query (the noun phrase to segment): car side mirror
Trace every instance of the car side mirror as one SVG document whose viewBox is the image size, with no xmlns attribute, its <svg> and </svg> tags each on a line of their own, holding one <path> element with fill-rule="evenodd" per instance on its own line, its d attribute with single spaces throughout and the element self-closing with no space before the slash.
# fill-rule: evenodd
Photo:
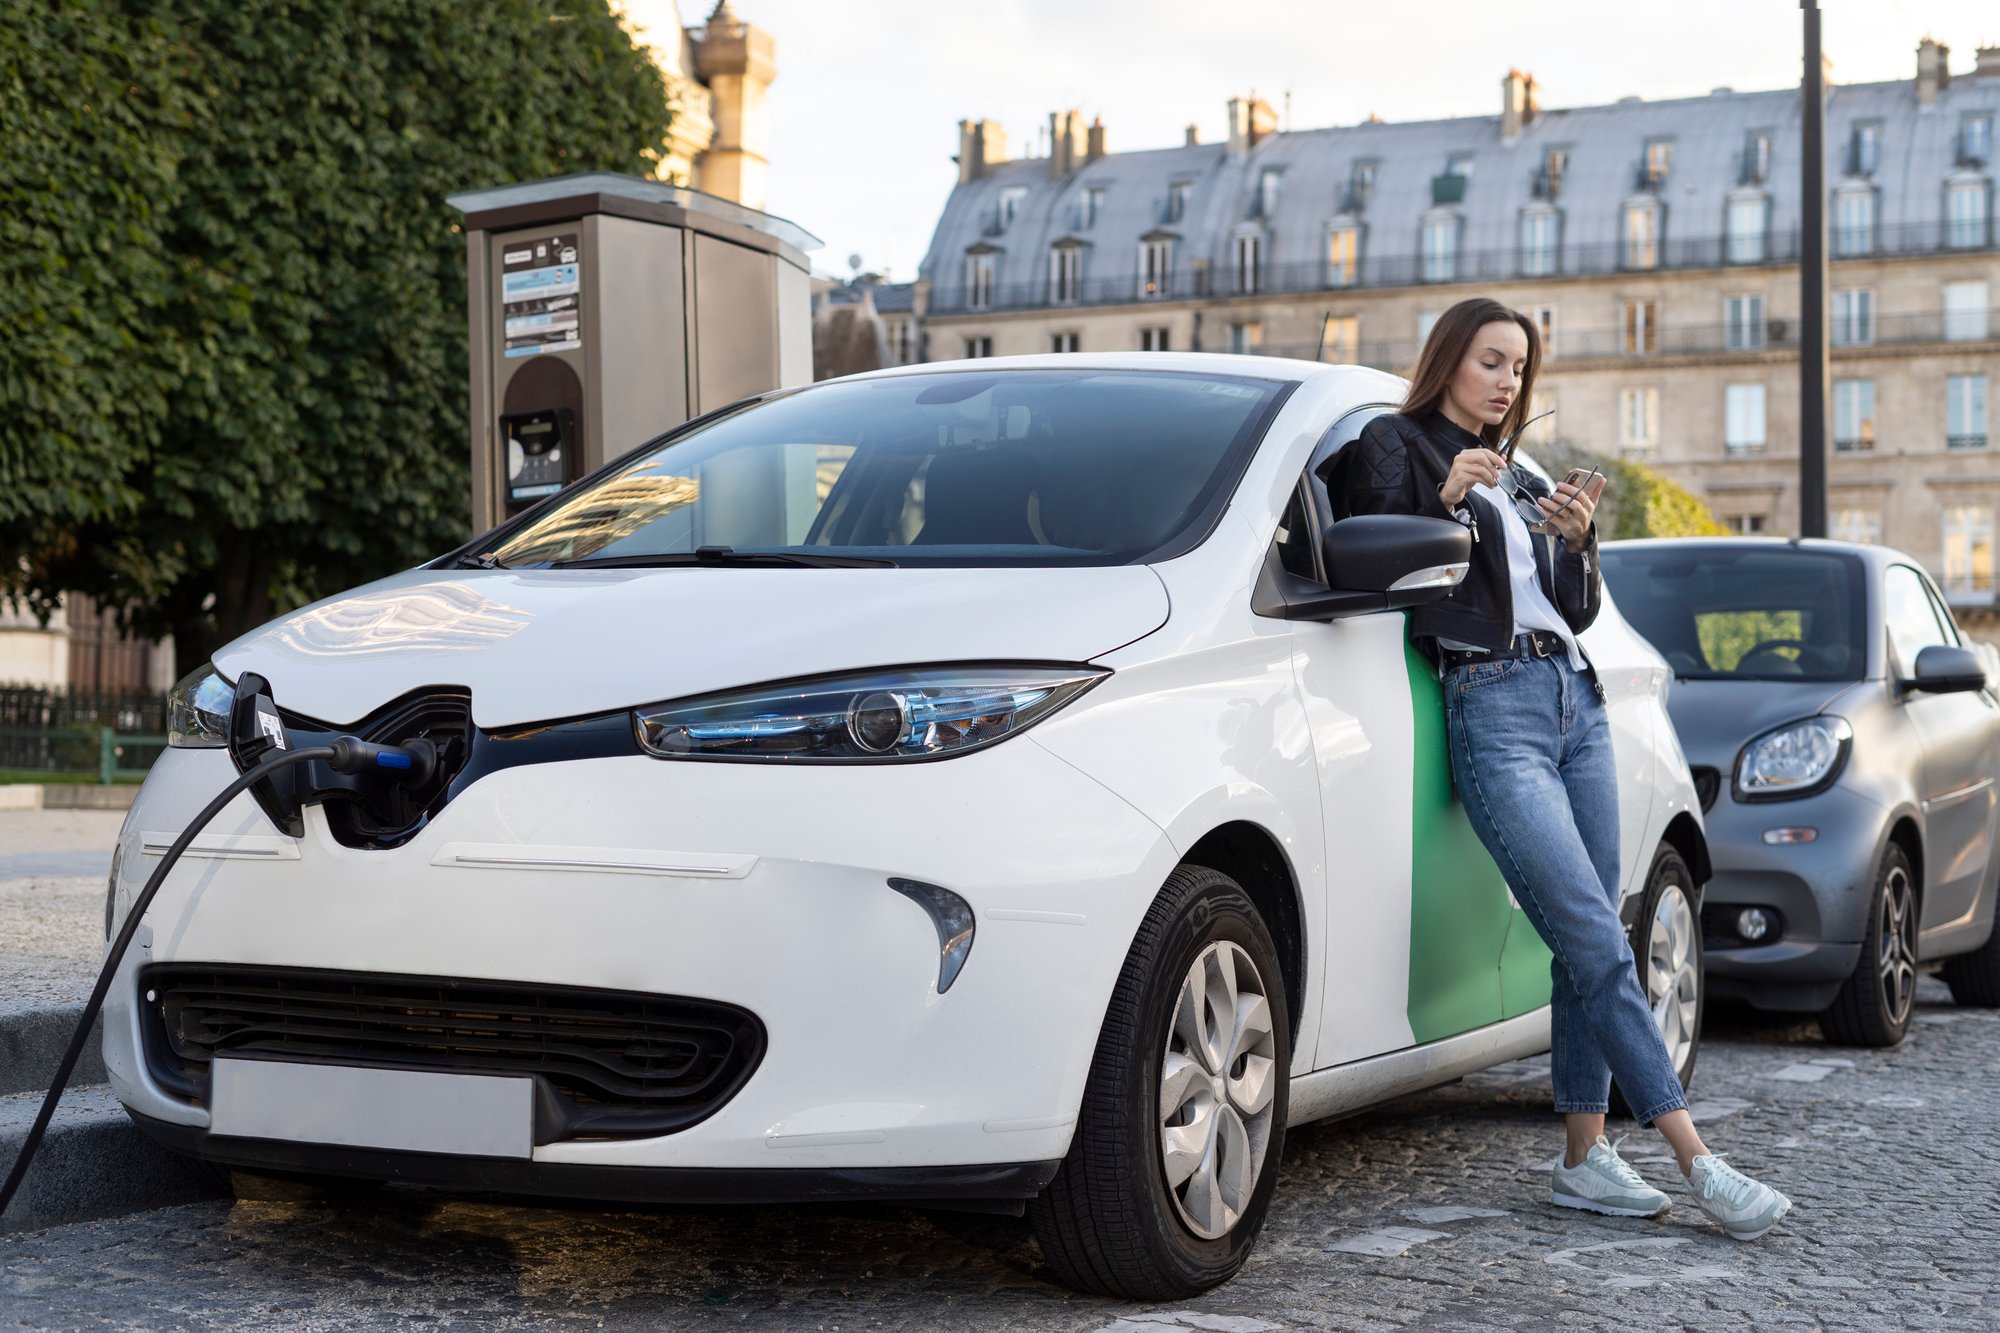
<svg viewBox="0 0 2000 1333">
<path fill-rule="evenodd" d="M 1983 664 L 1975 652 L 1968 648 L 1946 645 L 1931 645 L 1919 651 L 1914 666 L 1914 678 L 1905 682 L 1906 687 L 1918 691 L 1936 694 L 1978 691 L 1988 684 Z"/>
<path fill-rule="evenodd" d="M 1383 514 L 1352 516 L 1329 525 L 1322 536 L 1322 552 L 1330 586 L 1325 587 L 1281 569 L 1273 555 L 1259 581 L 1253 607 L 1257 614 L 1289 619 L 1325 620 L 1417 605 L 1443 596 L 1463 578 L 1469 565 L 1471 540 L 1468 529 L 1457 522 L 1415 515 Z"/>
</svg>

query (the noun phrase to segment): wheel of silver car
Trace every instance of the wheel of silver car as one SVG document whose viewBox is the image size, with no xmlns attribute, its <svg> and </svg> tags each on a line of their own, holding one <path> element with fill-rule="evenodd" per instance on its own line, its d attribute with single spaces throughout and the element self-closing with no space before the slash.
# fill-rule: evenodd
<svg viewBox="0 0 2000 1333">
<path fill-rule="evenodd" d="M 1698 1037 L 1702 981 L 1700 943 L 1695 914 L 1685 885 L 1674 880 L 1657 896 L 1647 928 L 1647 965 L 1648 1001 L 1677 1073 L 1689 1062 Z"/>
<path fill-rule="evenodd" d="M 1820 1028 L 1830 1042 L 1881 1048 L 1896 1045 L 1905 1035 L 1913 1014 L 1917 975 L 1916 939 L 1918 911 L 1916 881 L 1909 857 L 1901 847 L 1892 843 L 1884 851 L 1869 904 L 1868 925 L 1854 970 L 1828 1008 L 1820 1014 Z"/>
<path fill-rule="evenodd" d="M 1275 1040 L 1264 980 L 1244 949 L 1225 939 L 1206 946 L 1182 982 L 1162 1060 L 1159 1100 L 1162 1167 L 1180 1218 L 1196 1236 L 1212 1240 L 1226 1235 L 1239 1221 L 1259 1179 L 1270 1140 L 1275 1078 Z"/>
<path fill-rule="evenodd" d="M 1169 877 L 1139 927 L 1106 1011 L 1070 1148 L 1050 1185 L 1029 1206 L 1030 1221 L 1054 1277 L 1070 1287 L 1129 1300 L 1186 1299 L 1228 1279 L 1246 1262 L 1268 1208 L 1283 1147 L 1290 1048 L 1289 1012 L 1282 964 L 1261 911 L 1235 879 L 1208 867 L 1182 866 Z"/>
</svg>

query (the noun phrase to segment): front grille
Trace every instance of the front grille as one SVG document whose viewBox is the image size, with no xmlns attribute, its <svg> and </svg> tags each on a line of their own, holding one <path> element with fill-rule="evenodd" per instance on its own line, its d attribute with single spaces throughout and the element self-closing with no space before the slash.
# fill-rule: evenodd
<svg viewBox="0 0 2000 1333">
<path fill-rule="evenodd" d="M 729 1004 L 676 997 L 507 982 L 297 971 L 280 968 L 161 965 L 142 971 L 148 1064 L 163 1087 L 205 1102 L 211 1061 L 219 1056 L 355 1066 L 534 1077 L 547 1095 L 537 1096 L 536 1142 L 589 1137 L 655 1135 L 684 1129 L 716 1111 L 744 1085 L 765 1049 L 764 1027 L 753 1014 Z"/>
<path fill-rule="evenodd" d="M 1718 769 L 1706 766 L 1692 766 L 1690 772 L 1700 805 L 1704 813 L 1710 811 L 1720 793 L 1721 775 Z"/>
</svg>

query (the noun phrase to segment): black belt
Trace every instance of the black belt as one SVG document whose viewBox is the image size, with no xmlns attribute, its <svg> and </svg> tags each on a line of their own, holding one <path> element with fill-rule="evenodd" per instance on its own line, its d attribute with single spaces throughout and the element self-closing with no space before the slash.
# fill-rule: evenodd
<svg viewBox="0 0 2000 1333">
<path fill-rule="evenodd" d="M 1518 636 L 1508 648 L 1493 650 L 1478 650 L 1462 651 L 1440 648 L 1440 661 L 1445 668 L 1524 658 L 1557 657 L 1567 659 L 1570 647 L 1561 636 L 1552 631 L 1534 630 Z"/>
</svg>

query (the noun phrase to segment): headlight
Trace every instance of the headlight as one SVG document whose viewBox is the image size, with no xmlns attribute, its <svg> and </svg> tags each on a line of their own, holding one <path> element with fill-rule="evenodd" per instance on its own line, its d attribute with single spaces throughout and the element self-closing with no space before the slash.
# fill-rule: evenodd
<svg viewBox="0 0 2000 1333">
<path fill-rule="evenodd" d="M 183 678 L 168 695 L 168 745 L 179 748 L 215 748 L 227 745 L 230 714 L 234 698 L 234 686 L 206 664 Z"/>
<path fill-rule="evenodd" d="M 1837 717 L 1823 716 L 1792 723 L 1761 735 L 1745 746 L 1738 763 L 1734 784 L 1738 798 L 1748 801 L 1781 799 L 1813 794 L 1826 788 L 1838 776 L 1852 743 L 1852 731 L 1848 723 Z"/>
<path fill-rule="evenodd" d="M 661 758 L 726 759 L 805 762 L 873 762 L 941 758 L 968 752 L 1017 734 L 1068 703 L 1110 672 L 1089 666 L 997 665 L 878 671 L 768 685 L 638 710 L 634 717 L 641 745 Z"/>
</svg>

